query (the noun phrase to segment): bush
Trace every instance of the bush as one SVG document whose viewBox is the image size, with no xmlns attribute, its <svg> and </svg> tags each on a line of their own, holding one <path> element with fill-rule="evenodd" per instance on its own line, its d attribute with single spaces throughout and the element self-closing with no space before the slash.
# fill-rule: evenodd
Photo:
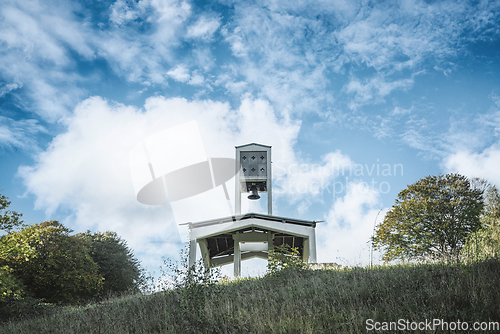
<svg viewBox="0 0 500 334">
<path fill-rule="evenodd" d="M 54 304 L 46 303 L 39 299 L 31 297 L 25 297 L 21 298 L 16 296 L 9 296 L 0 302 L 0 321 L 5 322 L 13 320 L 23 320 L 34 317 L 38 316 L 47 315 L 51 314 L 59 308 Z"/>
<path fill-rule="evenodd" d="M 161 268 L 163 276 L 157 287 L 160 290 L 168 290 L 195 287 L 202 285 L 213 285 L 221 279 L 221 273 L 220 268 L 215 268 L 205 269 L 202 260 L 198 260 L 193 266 L 189 267 L 189 246 L 181 251 L 180 258 L 181 258 L 180 262 L 176 262 L 169 259 L 163 259 L 164 261 L 165 268 Z"/>
<path fill-rule="evenodd" d="M 0 259 L 0 265 L 6 265 L 12 268 L 12 274 L 22 282 L 31 296 L 50 302 L 77 303 L 85 301 L 95 296 L 102 289 L 103 279 L 99 274 L 97 265 L 91 258 L 87 247 L 84 241 L 69 234 L 69 230 L 55 220 L 22 228 L 19 232 L 13 232 L 1 238 L 2 255 Z"/>
<path fill-rule="evenodd" d="M 1 276 L 0 284 L 0 303 L 10 298 L 18 298 L 22 297 L 26 295 L 26 289 L 24 285 L 17 277 L 13 275 L 13 269 L 5 265 L 0 267 L 0 278 Z"/>
<path fill-rule="evenodd" d="M 284 244 L 279 246 L 274 250 L 269 253 L 268 266 L 268 275 L 273 275 L 285 269 L 292 270 L 304 270 L 308 268 L 307 264 L 301 259 L 300 253 L 297 247 L 293 248 L 286 244 Z"/>
<path fill-rule="evenodd" d="M 88 231 L 85 233 L 75 235 L 86 242 L 93 260 L 99 267 L 99 272 L 104 278 L 104 283 L 102 292 L 105 296 L 110 293 L 117 293 L 130 291 L 135 292 L 139 292 L 141 286 L 144 282 L 145 278 L 139 262 L 134 256 L 132 250 L 128 248 L 126 241 L 122 239 L 114 232 L 107 231 L 103 233 L 97 232 L 93 234 Z"/>
</svg>

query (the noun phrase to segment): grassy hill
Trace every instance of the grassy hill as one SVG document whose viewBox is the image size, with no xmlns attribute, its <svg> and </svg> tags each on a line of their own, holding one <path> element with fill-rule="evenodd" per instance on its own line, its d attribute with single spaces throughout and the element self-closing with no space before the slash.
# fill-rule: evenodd
<svg viewBox="0 0 500 334">
<path fill-rule="evenodd" d="M 383 328 L 383 326 L 402 325 L 409 329 L 427 321 L 431 324 L 434 318 L 447 323 L 449 327 L 459 321 L 461 330 L 451 331 L 455 333 L 471 333 L 474 323 L 500 322 L 500 260 L 491 260 L 467 265 L 429 264 L 335 270 L 282 271 L 273 276 L 260 278 L 228 281 L 208 286 L 199 285 L 145 296 L 141 295 L 123 297 L 84 307 L 62 307 L 52 314 L 22 321 L 13 321 L 0 327 L 0 333 L 366 333 L 367 329 Z M 442 322 L 434 331 L 422 330 L 410 331 L 414 333 L 448 332 Z M 463 322 L 467 322 L 468 330 L 464 330 Z M 497 332 L 493 330 L 487 330 L 480 333 Z"/>
</svg>

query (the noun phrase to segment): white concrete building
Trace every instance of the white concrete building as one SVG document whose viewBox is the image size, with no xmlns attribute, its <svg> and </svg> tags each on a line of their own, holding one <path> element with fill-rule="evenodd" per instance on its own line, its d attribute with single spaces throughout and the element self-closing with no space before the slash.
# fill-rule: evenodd
<svg viewBox="0 0 500 334">
<path fill-rule="evenodd" d="M 310 221 L 272 216 L 271 147 L 254 143 L 236 147 L 236 165 L 235 208 L 236 215 L 228 217 L 197 222 L 186 223 L 190 230 L 190 243 L 189 266 L 195 265 L 196 259 L 196 245 L 199 245 L 205 268 L 234 263 L 234 276 L 241 276 L 241 261 L 256 257 L 267 259 L 269 252 L 279 245 L 286 244 L 298 248 L 300 255 L 305 262 L 316 263 L 316 246 L 315 229 L 317 221 Z M 241 215 L 241 193 L 250 193 L 249 199 L 260 199 L 259 192 L 267 192 L 268 206 L 268 214 L 249 213 Z"/>
</svg>

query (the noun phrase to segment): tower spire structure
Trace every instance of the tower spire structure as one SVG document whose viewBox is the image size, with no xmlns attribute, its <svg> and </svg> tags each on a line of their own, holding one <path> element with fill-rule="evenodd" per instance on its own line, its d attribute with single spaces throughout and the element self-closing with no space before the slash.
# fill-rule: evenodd
<svg viewBox="0 0 500 334">
<path fill-rule="evenodd" d="M 271 146 L 254 143 L 244 145 L 236 146 L 236 155 L 235 159 L 238 163 L 236 165 L 239 169 L 235 178 L 235 215 L 241 214 L 241 193 L 250 193 L 248 199 L 257 200 L 260 198 L 259 193 L 267 193 L 267 207 L 268 215 L 272 215 L 272 189 Z"/>
</svg>

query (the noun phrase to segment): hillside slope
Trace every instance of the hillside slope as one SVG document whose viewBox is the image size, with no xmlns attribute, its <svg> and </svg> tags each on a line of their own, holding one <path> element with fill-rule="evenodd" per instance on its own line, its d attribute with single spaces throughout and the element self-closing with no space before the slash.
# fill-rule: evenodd
<svg viewBox="0 0 500 334">
<path fill-rule="evenodd" d="M 408 326 L 435 319 L 451 323 L 467 321 L 468 330 L 455 332 L 470 332 L 474 322 L 500 322 L 500 260 L 490 260 L 469 265 L 410 265 L 373 268 L 356 268 L 347 270 L 283 271 L 274 276 L 255 279 L 244 279 L 207 286 L 196 286 L 144 296 L 129 296 L 99 304 L 78 308 L 62 308 L 54 315 L 7 324 L 0 328 L 0 333 L 365 333 L 379 322 L 378 327 L 383 329 L 384 323 L 395 322 Z M 436 327 L 436 332 L 441 332 L 445 327 Z"/>
</svg>

